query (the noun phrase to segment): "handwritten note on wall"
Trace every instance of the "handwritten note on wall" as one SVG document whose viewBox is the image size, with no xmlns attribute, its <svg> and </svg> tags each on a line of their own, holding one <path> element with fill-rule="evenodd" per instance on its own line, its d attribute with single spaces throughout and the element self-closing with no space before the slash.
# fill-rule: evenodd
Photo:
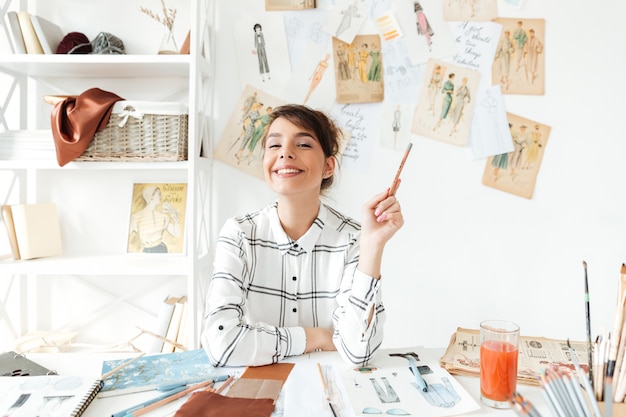
<svg viewBox="0 0 626 417">
<path fill-rule="evenodd" d="M 376 103 L 369 104 L 336 104 L 331 112 L 336 121 L 345 129 L 350 138 L 343 154 L 341 163 L 344 168 L 364 172 L 368 172 L 371 159 L 376 139 L 380 131 L 379 120 L 380 105 Z"/>
<path fill-rule="evenodd" d="M 453 62 L 458 65 L 462 65 L 481 72 L 483 75 L 482 79 L 490 80 L 491 70 L 495 53 L 503 25 L 491 22 L 482 22 L 466 21 L 454 24 L 454 33 L 457 52 L 453 57 Z"/>
</svg>

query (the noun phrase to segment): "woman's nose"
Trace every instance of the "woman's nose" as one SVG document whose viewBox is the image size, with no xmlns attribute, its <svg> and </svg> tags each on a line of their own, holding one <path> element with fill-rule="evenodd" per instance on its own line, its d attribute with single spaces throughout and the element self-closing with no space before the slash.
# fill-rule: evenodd
<svg viewBox="0 0 626 417">
<path fill-rule="evenodd" d="M 289 147 L 283 147 L 281 155 L 281 159 L 287 159 L 285 158 L 292 159 L 294 158 L 294 154 Z"/>
</svg>

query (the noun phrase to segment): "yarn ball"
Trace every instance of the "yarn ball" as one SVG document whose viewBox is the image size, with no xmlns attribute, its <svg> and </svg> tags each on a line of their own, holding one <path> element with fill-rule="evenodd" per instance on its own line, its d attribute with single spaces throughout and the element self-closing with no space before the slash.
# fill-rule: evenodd
<svg viewBox="0 0 626 417">
<path fill-rule="evenodd" d="M 90 42 L 86 35 L 82 33 L 78 32 L 70 32 L 64 37 L 57 48 L 56 53 L 59 54 L 88 54 L 92 52 L 92 47 Z"/>
<path fill-rule="evenodd" d="M 125 54 L 125 51 L 123 41 L 119 38 L 109 33 L 105 32 L 100 32 L 94 39 L 92 42 L 93 54 Z"/>
</svg>

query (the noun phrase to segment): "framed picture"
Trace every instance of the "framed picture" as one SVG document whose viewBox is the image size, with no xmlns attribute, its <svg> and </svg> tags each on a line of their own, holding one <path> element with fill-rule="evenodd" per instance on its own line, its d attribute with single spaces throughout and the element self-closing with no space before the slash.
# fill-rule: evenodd
<svg viewBox="0 0 626 417">
<path fill-rule="evenodd" d="M 183 254 L 185 249 L 185 222 L 187 191 L 187 183 L 134 183 L 132 191 L 132 198 L 130 210 L 127 249 L 127 253 L 174 254 Z"/>
</svg>

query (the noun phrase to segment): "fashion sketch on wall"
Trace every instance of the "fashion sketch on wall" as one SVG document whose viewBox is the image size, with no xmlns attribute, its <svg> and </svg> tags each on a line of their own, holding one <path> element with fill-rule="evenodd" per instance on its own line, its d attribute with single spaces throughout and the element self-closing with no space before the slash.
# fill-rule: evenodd
<svg viewBox="0 0 626 417">
<path fill-rule="evenodd" d="M 235 47 L 237 55 L 237 69 L 242 89 L 248 84 L 265 91 L 272 92 L 280 91 L 291 74 L 291 69 L 285 28 L 281 13 L 268 12 L 255 16 L 248 15 L 246 10 L 242 9 L 241 13 L 232 24 L 235 42 Z"/>
<path fill-rule="evenodd" d="M 427 63 L 424 77 L 413 122 L 412 131 L 413 133 L 461 146 L 466 144 L 469 136 L 474 107 L 476 100 L 476 93 L 480 79 L 480 73 L 474 70 L 438 60 L 432 59 Z"/>
<path fill-rule="evenodd" d="M 316 9 L 316 0 L 265 0 L 265 10 L 270 11 L 280 11 L 297 10 Z"/>
<path fill-rule="evenodd" d="M 493 21 L 502 25 L 502 33 L 495 53 L 492 71 L 492 84 L 501 84 L 502 94 L 514 94 L 543 95 L 545 87 L 545 19 L 498 18 Z"/>
<path fill-rule="evenodd" d="M 382 102 L 384 98 L 383 65 L 383 59 L 381 51 L 381 44 L 379 35 L 360 35 L 355 37 L 353 42 L 349 44 L 333 37 L 333 54 L 336 58 L 334 64 L 337 98 L 337 103 L 357 103 Z"/>
<path fill-rule="evenodd" d="M 227 125 L 214 152 L 214 157 L 219 160 L 263 180 L 262 163 L 262 138 L 269 123 L 269 119 L 272 109 L 285 103 L 281 100 L 251 86 L 246 86 L 230 117 Z"/>
<path fill-rule="evenodd" d="M 449 21 L 488 21 L 496 18 L 498 13 L 497 6 L 497 0 L 442 0 L 443 12 L 444 18 Z"/>
<path fill-rule="evenodd" d="M 530 199 L 533 195 L 536 182 L 550 133 L 550 127 L 535 121 L 524 118 L 507 112 L 509 127 L 513 141 L 514 148 L 512 152 L 489 157 L 484 170 L 482 183 L 487 186 L 516 195 Z"/>
</svg>

